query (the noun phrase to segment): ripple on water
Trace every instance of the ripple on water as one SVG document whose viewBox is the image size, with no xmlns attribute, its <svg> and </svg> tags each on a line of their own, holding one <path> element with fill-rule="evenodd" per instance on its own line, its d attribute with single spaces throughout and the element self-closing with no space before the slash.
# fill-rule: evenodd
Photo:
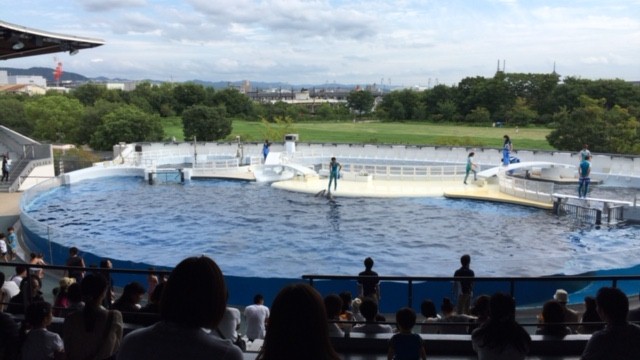
<svg viewBox="0 0 640 360">
<path fill-rule="evenodd" d="M 362 260 L 369 255 L 375 259 L 375 268 L 380 274 L 446 276 L 459 266 L 459 256 L 464 253 L 472 254 L 472 267 L 478 274 L 527 276 L 580 272 L 636 265 L 640 249 L 640 233 L 638 226 L 602 227 L 580 226 L 566 218 L 559 218 L 546 211 L 511 205 L 439 198 L 406 198 L 392 199 L 338 198 L 333 201 L 309 195 L 278 190 L 264 184 L 199 179 L 185 184 L 161 184 L 150 186 L 138 178 L 108 178 L 77 183 L 72 186 L 53 189 L 26 207 L 33 217 L 75 235 L 62 237 L 61 242 L 103 255 L 126 260 L 150 262 L 154 265 L 174 266 L 183 257 L 202 254 L 213 256 L 227 274 L 245 276 L 299 277 L 303 273 L 355 274 L 362 270 Z"/>
</svg>

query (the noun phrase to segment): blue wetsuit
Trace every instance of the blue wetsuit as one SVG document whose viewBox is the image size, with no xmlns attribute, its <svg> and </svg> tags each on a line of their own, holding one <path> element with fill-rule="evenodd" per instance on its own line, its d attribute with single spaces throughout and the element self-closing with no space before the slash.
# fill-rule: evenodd
<svg viewBox="0 0 640 360">
<path fill-rule="evenodd" d="M 508 166 L 510 163 L 510 159 L 511 141 L 506 139 L 505 140 L 503 146 L 503 164 L 504 166 Z"/>
<path fill-rule="evenodd" d="M 341 167 L 341 165 L 337 162 L 331 162 L 330 165 L 330 170 L 329 179 L 328 190 L 329 192 L 331 187 L 332 181 L 334 184 L 334 190 L 336 190 L 337 186 L 337 180 L 339 176 L 339 171 Z"/>
<path fill-rule="evenodd" d="M 270 143 L 264 143 L 262 152 L 263 152 L 264 159 L 266 162 L 266 159 L 269 153 L 270 149 Z"/>
<path fill-rule="evenodd" d="M 579 181 L 578 194 L 580 198 L 586 198 L 587 193 L 590 182 L 590 176 L 591 165 L 589 161 L 585 159 L 580 163 L 579 168 L 579 175 L 580 173 Z"/>
</svg>

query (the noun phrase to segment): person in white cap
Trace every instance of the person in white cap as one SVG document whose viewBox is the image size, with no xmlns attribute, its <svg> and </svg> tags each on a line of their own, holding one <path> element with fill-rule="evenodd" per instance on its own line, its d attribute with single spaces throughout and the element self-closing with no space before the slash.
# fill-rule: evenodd
<svg viewBox="0 0 640 360">
<path fill-rule="evenodd" d="M 577 332 L 578 324 L 580 321 L 580 316 L 576 311 L 571 309 L 566 306 L 569 300 L 569 297 L 567 291 L 563 289 L 557 289 L 553 297 L 557 301 L 562 305 L 564 312 L 564 323 L 576 323 L 567 325 L 575 334 Z"/>
</svg>

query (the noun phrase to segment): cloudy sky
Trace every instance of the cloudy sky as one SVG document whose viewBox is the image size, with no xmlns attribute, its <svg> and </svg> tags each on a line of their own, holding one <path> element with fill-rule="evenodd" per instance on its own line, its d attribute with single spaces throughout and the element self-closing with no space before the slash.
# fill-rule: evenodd
<svg viewBox="0 0 640 360">
<path fill-rule="evenodd" d="M 397 86 L 455 84 L 465 77 L 494 75 L 498 60 L 506 60 L 506 72 L 543 73 L 552 71 L 555 62 L 557 72 L 563 76 L 576 76 L 587 79 L 614 78 L 640 81 L 640 0 L 403 0 L 132 0 L 0 0 L 0 20 L 41 30 L 106 40 L 105 46 L 80 52 L 77 56 L 58 54 L 65 71 L 76 72 L 90 77 L 103 76 L 115 78 L 185 81 L 195 79 L 214 81 L 280 81 L 295 84 L 323 84 L 327 83 L 378 84 Z M 53 56 L 46 55 L 0 62 L 1 67 L 55 66 Z"/>
</svg>

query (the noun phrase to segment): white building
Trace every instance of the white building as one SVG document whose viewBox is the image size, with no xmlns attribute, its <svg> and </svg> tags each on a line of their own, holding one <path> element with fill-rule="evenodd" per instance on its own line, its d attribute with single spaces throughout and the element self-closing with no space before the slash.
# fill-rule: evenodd
<svg viewBox="0 0 640 360">
<path fill-rule="evenodd" d="M 8 84 L 17 85 L 17 84 L 32 85 L 36 85 L 46 89 L 47 83 L 45 78 L 41 76 L 14 75 L 10 75 L 12 76 L 8 76 Z"/>
</svg>

